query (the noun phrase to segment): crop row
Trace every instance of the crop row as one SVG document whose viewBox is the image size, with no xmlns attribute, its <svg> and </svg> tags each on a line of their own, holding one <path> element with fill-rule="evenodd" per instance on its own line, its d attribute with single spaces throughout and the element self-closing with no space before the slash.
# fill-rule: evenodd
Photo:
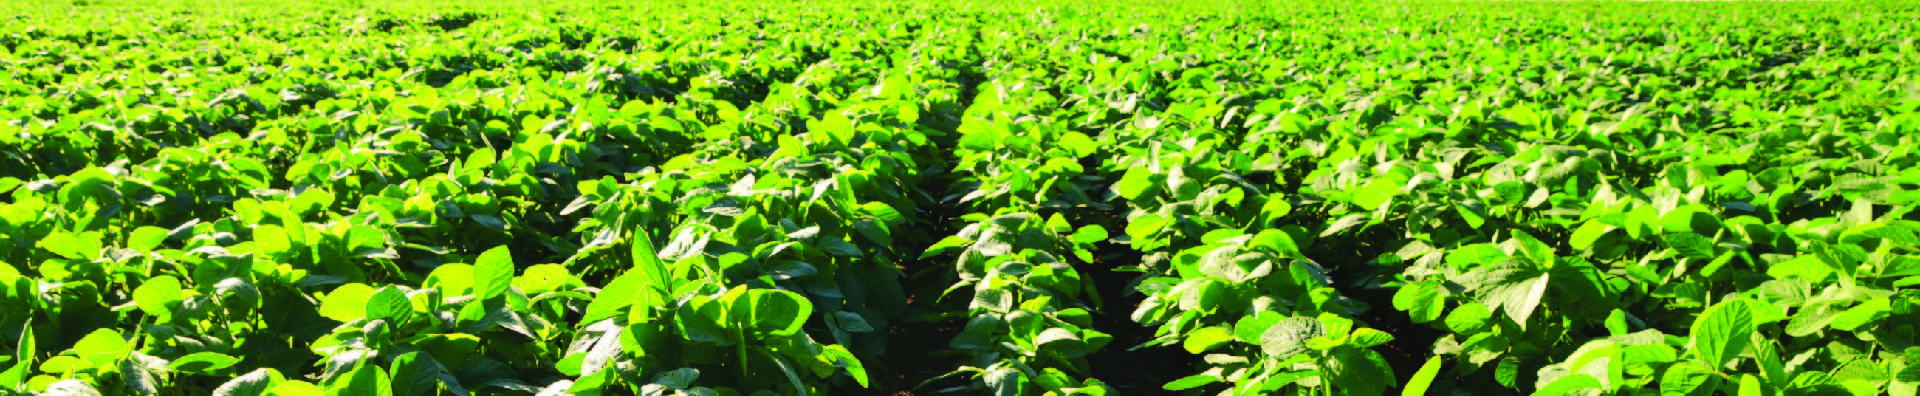
<svg viewBox="0 0 1920 396">
<path fill-rule="evenodd" d="M 241 3 L 227 10 L 113 1 L 1 5 L 0 42 L 9 79 L 0 88 L 0 298 L 0 394 L 276 394 L 797 395 L 914 392 L 1004 395 L 1545 394 L 1913 395 L 1920 386 L 1920 215 L 1914 215 L 1920 99 L 1911 5 L 1327 5 L 1256 2 L 895 3 L 402 3 L 393 5 Z"/>
</svg>

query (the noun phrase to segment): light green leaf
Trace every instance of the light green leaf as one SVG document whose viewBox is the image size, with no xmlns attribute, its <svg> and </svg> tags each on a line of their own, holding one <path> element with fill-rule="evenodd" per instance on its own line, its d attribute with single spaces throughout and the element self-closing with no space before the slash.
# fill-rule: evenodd
<svg viewBox="0 0 1920 396">
<path fill-rule="evenodd" d="M 1387 333 L 1376 329 L 1368 328 L 1361 328 L 1354 331 L 1349 337 L 1349 344 L 1363 348 L 1369 348 L 1390 342 L 1395 338 Z"/>
<path fill-rule="evenodd" d="M 1325 335 L 1326 331 L 1323 324 L 1314 318 L 1304 317 L 1288 317 L 1271 327 L 1262 335 L 1260 343 L 1264 352 L 1277 359 L 1285 359 L 1293 355 L 1307 350 L 1306 341 L 1315 337 Z"/>
<path fill-rule="evenodd" d="M 1425 282 L 1407 284 L 1396 291 L 1392 301 L 1395 308 L 1399 310 L 1408 312 L 1412 321 L 1416 323 L 1425 323 L 1438 319 L 1445 308 L 1445 298 L 1440 292 L 1439 286 Z"/>
<path fill-rule="evenodd" d="M 1072 234 L 1071 239 L 1074 242 L 1086 244 L 1095 243 L 1107 239 L 1109 236 L 1107 231 L 1102 227 L 1098 225 L 1089 225 L 1080 228 Z"/>
<path fill-rule="evenodd" d="M 1882 297 L 1871 299 L 1838 314 L 1829 325 L 1832 328 L 1845 331 L 1855 331 L 1874 323 L 1878 322 L 1888 317 L 1891 313 L 1890 299 Z"/>
<path fill-rule="evenodd" d="M 403 324 L 412 317 L 412 306 L 406 293 L 395 286 L 385 286 L 374 292 L 367 301 L 365 308 L 365 317 L 371 320 L 387 320 L 398 325 Z"/>
<path fill-rule="evenodd" d="M 1185 377 L 1163 385 L 1163 389 L 1173 391 L 1185 390 L 1200 387 L 1209 384 L 1220 382 L 1222 379 L 1216 376 L 1207 374 L 1198 374 Z"/>
<path fill-rule="evenodd" d="M 172 307 L 177 305 L 182 301 L 181 284 L 175 277 L 163 275 L 150 279 L 134 291 L 135 302 L 141 310 L 153 315 L 165 317 L 171 317 Z"/>
<path fill-rule="evenodd" d="M 1703 361 L 1707 362 L 1710 369 L 1715 371 L 1729 360 L 1737 357 L 1746 347 L 1749 341 L 1749 335 L 1755 331 L 1752 313 L 1745 300 L 1734 299 L 1720 302 L 1696 319 L 1690 329 L 1694 347 Z"/>
<path fill-rule="evenodd" d="M 237 358 L 213 352 L 202 352 L 180 357 L 169 364 L 169 368 L 175 371 L 194 373 L 208 373 L 229 367 L 239 362 Z"/>
<path fill-rule="evenodd" d="M 1696 233 L 1686 232 L 1682 233 L 1668 233 L 1663 236 L 1667 244 L 1683 255 L 1689 258 L 1704 260 L 1711 259 L 1715 257 L 1713 244 L 1711 240 Z"/>
<path fill-rule="evenodd" d="M 127 248 L 139 252 L 150 252 L 162 244 L 169 234 L 169 230 L 157 227 L 145 226 L 134 230 L 128 238 Z"/>
<path fill-rule="evenodd" d="M 364 317 L 367 311 L 366 305 L 374 293 L 374 289 L 364 284 L 354 283 L 338 287 L 327 295 L 320 306 L 319 313 L 323 316 L 341 322 L 349 322 Z"/>
<path fill-rule="evenodd" d="M 214 390 L 213 396 L 261 396 L 280 381 L 279 375 L 271 369 L 261 368 L 235 378 L 226 382 Z"/>
<path fill-rule="evenodd" d="M 1121 196 L 1131 201 L 1137 200 L 1154 186 L 1153 173 L 1147 167 L 1133 167 L 1128 169 L 1120 181 L 1114 185 L 1115 191 Z"/>
<path fill-rule="evenodd" d="M 1403 388 L 1401 396 L 1424 396 L 1434 380 L 1437 376 L 1441 367 L 1442 356 L 1432 356 L 1427 361 L 1413 376 Z"/>
<path fill-rule="evenodd" d="M 1718 379 L 1713 368 L 1692 360 L 1685 360 L 1668 367 L 1665 373 L 1661 378 L 1660 385 L 1662 395 L 1701 395 L 1711 395 L 1717 386 Z"/>
<path fill-rule="evenodd" d="M 1569 242 L 1571 247 L 1577 250 L 1589 250 L 1600 237 L 1615 229 L 1613 226 L 1602 223 L 1598 221 L 1590 221 L 1581 225 L 1572 235 Z"/>
<path fill-rule="evenodd" d="M 1234 336 L 1227 328 L 1220 326 L 1213 326 L 1199 329 L 1186 335 L 1183 346 L 1189 353 L 1198 354 L 1225 345 L 1233 340 Z"/>
<path fill-rule="evenodd" d="M 473 287 L 476 298 L 483 301 L 488 300 L 505 293 L 511 284 L 515 267 L 510 251 L 506 246 L 499 246 L 482 253 L 476 260 L 473 269 Z"/>
</svg>

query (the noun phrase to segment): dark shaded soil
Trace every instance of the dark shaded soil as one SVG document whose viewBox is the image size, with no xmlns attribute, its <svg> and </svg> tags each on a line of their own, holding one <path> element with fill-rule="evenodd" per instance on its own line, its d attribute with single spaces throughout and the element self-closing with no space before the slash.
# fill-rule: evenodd
<svg viewBox="0 0 1920 396">
<path fill-rule="evenodd" d="M 923 381 L 946 373 L 955 368 L 952 357 L 941 357 L 935 355 L 946 349 L 949 341 L 959 334 L 965 322 L 955 319 L 930 322 L 906 320 L 895 321 L 886 329 L 890 341 L 886 353 L 867 363 L 872 387 L 851 394 L 875 396 L 904 396 L 933 394 L 937 389 L 966 383 L 959 380 L 944 381 L 921 390 L 914 389 Z"/>
<path fill-rule="evenodd" d="M 1201 356 L 1190 354 L 1176 344 L 1128 350 L 1153 339 L 1158 326 L 1147 326 L 1133 322 L 1130 316 L 1145 296 L 1132 292 L 1132 282 L 1139 273 L 1117 272 L 1110 267 L 1094 269 L 1087 274 L 1104 300 L 1105 308 L 1093 314 L 1095 329 L 1112 335 L 1114 339 L 1109 345 L 1089 357 L 1094 378 L 1100 379 L 1124 394 L 1145 394 L 1168 393 L 1162 388 L 1165 383 L 1200 372 Z M 1111 255 L 1104 248 L 1100 260 L 1115 267 L 1136 264 L 1139 259 L 1139 253 L 1119 247 L 1126 253 Z"/>
</svg>

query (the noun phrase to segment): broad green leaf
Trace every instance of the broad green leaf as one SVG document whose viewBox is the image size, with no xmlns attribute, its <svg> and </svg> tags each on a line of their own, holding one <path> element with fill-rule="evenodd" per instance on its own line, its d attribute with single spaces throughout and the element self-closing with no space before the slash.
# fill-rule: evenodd
<svg viewBox="0 0 1920 396">
<path fill-rule="evenodd" d="M 89 252 L 84 252 L 80 240 L 71 234 L 63 232 L 54 232 L 40 239 L 36 244 L 39 247 L 66 259 L 75 260 L 88 259 Z"/>
<path fill-rule="evenodd" d="M 1113 187 L 1119 195 L 1131 201 L 1139 198 L 1154 187 L 1153 175 L 1151 171 L 1143 167 L 1133 167 L 1128 169 L 1120 180 Z"/>
<path fill-rule="evenodd" d="M 1166 222 L 1166 218 L 1156 215 L 1147 215 L 1132 220 L 1126 228 L 1127 234 L 1133 239 L 1135 244 L 1150 239 L 1159 232 Z"/>
<path fill-rule="evenodd" d="M 1755 331 L 1752 313 L 1745 300 L 1732 299 L 1724 301 L 1712 307 L 1695 320 L 1690 330 L 1693 345 L 1703 361 L 1707 362 L 1711 371 L 1715 371 L 1727 361 L 1737 357 L 1746 347 L 1749 340 L 1748 335 Z"/>
<path fill-rule="evenodd" d="M 1387 387 L 1398 385 L 1392 380 L 1394 376 L 1390 367 L 1378 353 L 1371 350 L 1352 348 L 1338 348 L 1331 353 L 1331 357 L 1323 368 L 1331 377 L 1332 382 L 1342 386 L 1344 394 L 1370 396 L 1382 395 Z"/>
<path fill-rule="evenodd" d="M 782 290 L 750 290 L 747 297 L 752 301 L 751 313 L 752 317 L 750 325 L 755 329 L 768 332 L 775 337 L 794 335 L 811 315 L 812 306 L 806 299 L 795 293 Z"/>
<path fill-rule="evenodd" d="M 1425 395 L 1437 376 L 1442 366 L 1442 356 L 1431 356 L 1411 378 L 1407 384 L 1402 388 L 1401 396 L 1421 396 Z"/>
<path fill-rule="evenodd" d="M 1571 247 L 1577 250 L 1585 251 L 1591 249 L 1596 241 L 1608 232 L 1612 231 L 1615 227 L 1596 221 L 1590 221 L 1581 225 L 1572 235 L 1569 241 Z"/>
<path fill-rule="evenodd" d="M 1222 381 L 1222 379 L 1216 376 L 1207 374 L 1198 374 L 1185 377 L 1163 385 L 1163 389 L 1173 391 L 1187 390 Z"/>
<path fill-rule="evenodd" d="M 653 244 L 649 236 L 643 230 L 634 232 L 634 237 L 631 254 L 634 268 L 630 273 L 638 276 L 634 283 L 626 285 L 646 297 L 643 301 L 665 301 L 670 291 L 676 287 L 671 281 L 669 269 L 665 262 L 660 259 L 653 248 Z"/>
<path fill-rule="evenodd" d="M 1663 236 L 1668 245 L 1688 258 L 1704 260 L 1713 259 L 1715 255 L 1712 241 L 1706 237 L 1690 232 L 1682 233 L 1668 233 Z"/>
<path fill-rule="evenodd" d="M 1424 323 L 1439 319 L 1441 314 L 1445 308 L 1445 300 L 1437 285 L 1425 282 L 1407 284 L 1396 291 L 1392 301 L 1395 309 L 1408 312 L 1412 321 L 1416 323 Z"/>
<path fill-rule="evenodd" d="M 134 299 L 139 308 L 149 314 L 164 317 L 171 317 L 172 309 L 182 301 L 181 284 L 175 277 L 163 275 L 148 280 L 134 291 Z"/>
<path fill-rule="evenodd" d="M 169 230 L 157 227 L 146 226 L 135 229 L 128 238 L 127 248 L 139 252 L 150 252 L 161 245 L 169 235 Z"/>
<path fill-rule="evenodd" d="M 169 364 L 169 368 L 175 371 L 194 373 L 207 373 L 229 367 L 239 362 L 237 358 L 213 352 L 201 352 L 177 358 Z"/>
<path fill-rule="evenodd" d="M 1882 297 L 1870 299 L 1861 304 L 1848 309 L 1838 314 L 1829 325 L 1832 328 L 1845 331 L 1855 331 L 1887 318 L 1891 312 L 1890 299 Z"/>
<path fill-rule="evenodd" d="M 367 285 L 355 283 L 341 286 L 328 293 L 320 306 L 319 313 L 323 316 L 341 322 L 348 322 L 365 317 L 367 304 L 373 295 L 375 290 Z"/>
<path fill-rule="evenodd" d="M 1194 354 L 1199 354 L 1227 344 L 1232 341 L 1234 336 L 1226 327 L 1214 326 L 1200 329 L 1186 335 L 1183 345 L 1188 352 Z"/>
<path fill-rule="evenodd" d="M 1670 366 L 1660 380 L 1661 395 L 1698 395 L 1703 396 L 1712 394 L 1719 381 L 1715 374 L 1716 370 L 1697 361 L 1687 360 Z"/>
<path fill-rule="evenodd" d="M 412 310 L 412 305 L 406 293 L 396 286 L 387 286 L 381 288 L 373 293 L 366 302 L 365 318 L 372 320 L 385 320 L 397 324 L 402 324 L 411 318 Z"/>
<path fill-rule="evenodd" d="M 1383 204 L 1400 194 L 1400 188 L 1405 184 L 1405 180 L 1383 176 L 1370 179 L 1367 184 L 1353 194 L 1353 202 L 1366 210 L 1371 211 L 1377 209 Z"/>
<path fill-rule="evenodd" d="M 510 252 L 506 246 L 499 246 L 482 253 L 475 261 L 473 271 L 473 286 L 476 298 L 483 301 L 499 296 L 505 293 L 512 282 L 515 266 Z"/>
<path fill-rule="evenodd" d="M 1482 303 L 1500 306 L 1505 313 L 1517 323 L 1524 327 L 1533 313 L 1540 304 L 1550 280 L 1550 274 L 1519 266 L 1497 266 L 1486 270 L 1475 287 L 1481 294 Z"/>
<path fill-rule="evenodd" d="M 101 396 L 100 392 L 87 383 L 77 379 L 67 379 L 52 383 L 39 395 L 44 396 Z"/>
<path fill-rule="evenodd" d="M 1490 321 L 1492 312 L 1488 307 L 1482 304 L 1469 302 L 1461 304 L 1448 314 L 1445 320 L 1448 329 L 1461 334 L 1472 334 L 1487 330 L 1491 325 Z"/>
<path fill-rule="evenodd" d="M 1102 227 L 1098 225 L 1089 225 L 1080 228 L 1072 234 L 1071 240 L 1078 243 L 1088 244 L 1106 240 L 1109 236 L 1107 231 Z"/>
<path fill-rule="evenodd" d="M 1026 395 L 1024 391 L 1028 386 L 1028 378 L 1018 370 L 1011 368 L 1001 368 L 986 373 L 984 380 L 987 385 L 993 392 L 993 396 L 1019 396 Z"/>
<path fill-rule="evenodd" d="M 282 380 L 279 374 L 271 369 L 261 368 L 227 381 L 213 391 L 213 396 L 262 396 Z"/>
<path fill-rule="evenodd" d="M 1260 344 L 1266 354 L 1277 359 L 1285 359 L 1293 355 L 1307 350 L 1306 341 L 1326 334 L 1326 330 L 1321 322 L 1313 318 L 1303 317 L 1287 317 L 1263 333 Z"/>
<path fill-rule="evenodd" d="M 1369 328 L 1361 328 L 1354 331 L 1349 337 L 1349 344 L 1363 348 L 1369 348 L 1390 342 L 1395 338 L 1391 334 L 1375 329 Z"/>
<path fill-rule="evenodd" d="M 1254 344 L 1259 344 L 1266 330 L 1279 323 L 1284 318 L 1280 314 L 1269 311 L 1257 311 L 1246 316 L 1241 317 L 1235 325 L 1234 330 L 1235 338 L 1242 342 Z"/>
</svg>

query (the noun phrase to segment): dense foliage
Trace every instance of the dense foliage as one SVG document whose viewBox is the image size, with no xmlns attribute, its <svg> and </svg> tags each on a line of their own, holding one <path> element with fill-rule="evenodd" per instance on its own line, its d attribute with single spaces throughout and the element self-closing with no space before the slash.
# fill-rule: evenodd
<svg viewBox="0 0 1920 396">
<path fill-rule="evenodd" d="M 1920 137 L 1920 8 L 1908 3 L 1758 4 L 1431 3 L 1327 4 L 1258 1 L 616 2 L 417 1 L 413 2 L 71 0 L 0 2 L 0 224 L 0 395 L 797 395 L 929 393 L 1020 395 L 1916 395 L 1920 380 Z"/>
</svg>

